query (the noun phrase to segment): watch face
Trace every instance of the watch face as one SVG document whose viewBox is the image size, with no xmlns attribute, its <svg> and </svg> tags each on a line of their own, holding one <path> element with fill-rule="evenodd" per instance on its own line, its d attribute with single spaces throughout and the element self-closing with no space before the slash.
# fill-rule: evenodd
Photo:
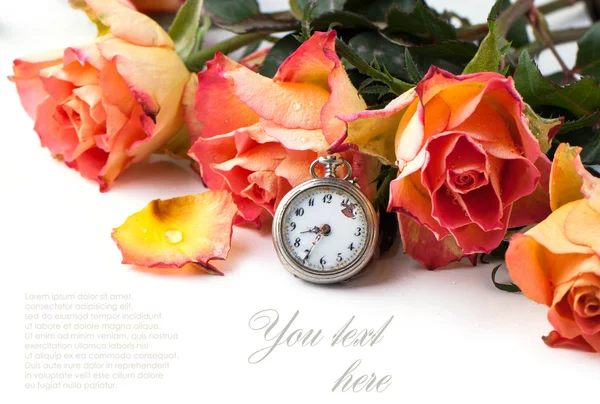
<svg viewBox="0 0 600 404">
<path fill-rule="evenodd" d="M 303 191 L 290 202 L 283 214 L 283 219 L 281 235 L 284 247 L 296 263 L 309 270 L 317 272 L 337 272 L 352 264 L 362 255 L 367 244 L 369 230 L 364 209 L 358 200 L 340 188 L 329 186 L 316 186 Z"/>
</svg>

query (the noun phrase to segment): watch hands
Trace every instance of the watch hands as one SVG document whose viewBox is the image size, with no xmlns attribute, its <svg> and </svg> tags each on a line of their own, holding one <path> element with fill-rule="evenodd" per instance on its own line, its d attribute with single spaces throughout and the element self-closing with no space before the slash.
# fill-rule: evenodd
<svg viewBox="0 0 600 404">
<path fill-rule="evenodd" d="M 313 242 L 311 246 L 307 251 L 306 249 L 306 254 L 304 258 L 303 257 L 303 262 L 305 262 L 308 258 L 312 250 L 315 246 L 321 239 L 323 235 L 322 233 L 319 233 Z"/>
<path fill-rule="evenodd" d="M 321 230 L 318 226 L 314 226 L 314 227 L 306 231 L 300 232 L 301 234 L 306 233 L 313 233 L 317 234 L 321 232 Z"/>
<path fill-rule="evenodd" d="M 306 250 L 306 254 L 303 259 L 304 263 L 308 258 L 313 249 L 316 245 L 322 238 L 324 236 L 328 236 L 331 232 L 331 227 L 327 224 L 325 224 L 320 227 L 316 226 L 306 232 L 308 232 L 312 233 L 313 232 L 317 233 L 317 236 L 308 250 Z"/>
</svg>

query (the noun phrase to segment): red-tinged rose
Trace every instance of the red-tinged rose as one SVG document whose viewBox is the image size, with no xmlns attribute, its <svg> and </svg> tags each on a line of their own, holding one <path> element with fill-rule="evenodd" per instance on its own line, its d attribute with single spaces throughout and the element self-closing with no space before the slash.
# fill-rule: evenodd
<svg viewBox="0 0 600 404">
<path fill-rule="evenodd" d="M 320 155 L 324 155 L 345 129 L 345 123 L 335 117 L 341 113 L 363 110 L 366 105 L 350 81 L 342 64 L 335 52 L 335 31 L 326 33 L 317 32 L 284 61 L 273 79 L 262 76 L 219 53 L 197 77 L 197 84 L 188 86 L 184 100 L 185 116 L 194 142 L 189 154 L 197 163 L 204 182 L 210 189 L 227 189 L 232 191 L 239 210 L 238 220 L 259 223 L 261 214 L 266 212 L 272 215 L 280 199 L 293 187 L 310 178 L 309 165 Z M 351 161 L 360 185 L 369 194 L 372 190 L 372 181 L 378 173 L 378 163 L 375 158 L 348 151 L 344 156 Z"/>
<path fill-rule="evenodd" d="M 432 67 L 415 89 L 407 91 L 382 110 L 369 110 L 340 116 L 348 125 L 348 133 L 342 140 L 399 168 L 399 176 L 391 183 L 389 209 L 399 213 L 400 227 L 405 251 L 429 268 L 436 268 L 477 253 L 488 253 L 499 245 L 509 228 L 539 222 L 549 214 L 548 179 L 550 164 L 530 130 L 524 104 L 511 79 L 495 73 L 479 73 L 460 76 Z M 557 121 L 547 130 L 555 132 Z"/>
</svg>

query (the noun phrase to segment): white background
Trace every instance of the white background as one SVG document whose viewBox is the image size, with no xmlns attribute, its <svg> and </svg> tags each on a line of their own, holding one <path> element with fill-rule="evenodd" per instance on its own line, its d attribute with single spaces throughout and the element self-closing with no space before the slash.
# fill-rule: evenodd
<svg viewBox="0 0 600 404">
<path fill-rule="evenodd" d="M 551 330 L 546 318 L 547 308 L 530 302 L 523 295 L 500 292 L 490 282 L 491 266 L 454 266 L 452 270 L 429 272 L 403 255 L 398 247 L 375 264 L 368 275 L 345 286 L 319 287 L 294 279 L 281 266 L 272 247 L 268 223 L 261 232 L 236 226 L 229 260 L 215 263 L 227 276 L 163 277 L 142 273 L 120 263 L 121 257 L 110 236 L 111 230 L 154 198 L 167 198 L 204 191 L 198 177 L 186 167 L 167 162 L 151 162 L 130 168 L 107 194 L 99 194 L 96 184 L 81 178 L 78 173 L 53 160 L 47 150 L 41 149 L 31 121 L 21 107 L 13 83 L 0 79 L 0 105 L 2 149 L 0 194 L 2 274 L 0 299 L 2 310 L 0 403 L 198 403 L 202 402 L 229 403 L 238 400 L 268 403 L 332 402 L 417 403 L 442 402 L 576 402 L 597 397 L 600 356 L 583 352 L 547 348 L 539 338 Z M 124 383 L 118 390 L 27 392 L 23 388 L 23 296 L 25 292 L 67 293 L 96 292 L 131 292 L 139 309 L 162 312 L 166 327 L 179 333 L 178 358 L 163 381 Z M 66 0 L 2 1 L 0 7 L 0 76 L 9 76 L 14 57 L 85 42 L 94 37 L 94 29 L 83 13 L 69 10 Z M 279 347 L 263 362 L 250 366 L 247 356 L 266 345 L 262 335 L 247 326 L 250 316 L 262 309 L 277 309 L 285 321 L 297 310 L 301 310 L 293 328 L 322 328 L 325 338 L 316 348 Z M 363 359 L 358 374 L 375 372 L 379 377 L 392 373 L 392 386 L 383 393 L 331 393 L 334 382 L 355 359 Z M 354 314 L 356 327 L 377 328 L 391 316 L 395 316 L 380 343 L 373 347 L 339 349 L 328 346 L 330 337 Z M 477 22 L 483 22 L 493 1 L 431 1 L 436 9 L 451 8 Z M 581 4 L 549 21 L 553 28 L 588 24 Z M 559 70 L 550 55 L 542 55 L 542 68 L 547 72 Z M 264 12 L 284 8 L 284 1 L 262 1 Z M 575 60 L 574 47 L 559 47 L 569 65 Z"/>
</svg>

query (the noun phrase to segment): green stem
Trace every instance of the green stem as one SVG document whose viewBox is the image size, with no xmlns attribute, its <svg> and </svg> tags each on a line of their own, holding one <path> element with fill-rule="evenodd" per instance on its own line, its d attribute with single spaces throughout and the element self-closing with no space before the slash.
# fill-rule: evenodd
<svg viewBox="0 0 600 404">
<path fill-rule="evenodd" d="M 414 85 L 404 82 L 376 69 L 363 59 L 349 46 L 340 39 L 336 39 L 336 50 L 346 59 L 362 73 L 376 80 L 389 86 L 391 90 L 394 94 L 399 95 L 414 87 Z"/>
<path fill-rule="evenodd" d="M 498 32 L 505 38 L 510 29 L 517 19 L 527 14 L 533 6 L 533 0 L 518 0 L 514 3 L 503 12 L 501 14 L 496 21 Z"/>
<path fill-rule="evenodd" d="M 555 45 L 577 41 L 578 41 L 583 34 L 590 28 L 588 26 L 583 28 L 574 28 L 561 30 L 551 31 L 549 33 L 550 37 Z M 517 57 L 523 50 L 527 50 L 529 54 L 533 57 L 538 54 L 546 48 L 546 46 L 543 42 L 538 40 L 525 47 L 518 50 L 517 53 Z"/>
<path fill-rule="evenodd" d="M 506 9 L 497 19 L 498 32 L 505 36 L 509 29 L 518 18 L 526 14 L 531 8 L 533 4 L 533 0 L 519 0 Z M 486 22 L 485 24 L 478 24 L 459 29 L 457 35 L 459 40 L 474 40 L 482 38 L 488 33 L 488 26 Z M 538 11 L 545 15 L 555 12 L 567 7 L 580 0 L 555 0 L 542 6 L 538 7 Z"/>
<path fill-rule="evenodd" d="M 267 37 L 271 33 L 267 32 L 255 32 L 257 33 L 252 33 L 234 36 L 210 47 L 205 48 L 191 54 L 185 62 L 189 70 L 195 72 L 200 71 L 205 63 L 212 58 L 216 52 L 220 52 L 227 54 L 243 47 L 257 40 Z"/>
<path fill-rule="evenodd" d="M 554 0 L 538 7 L 537 8 L 542 14 L 547 15 L 554 12 L 570 6 L 581 0 Z"/>
</svg>

